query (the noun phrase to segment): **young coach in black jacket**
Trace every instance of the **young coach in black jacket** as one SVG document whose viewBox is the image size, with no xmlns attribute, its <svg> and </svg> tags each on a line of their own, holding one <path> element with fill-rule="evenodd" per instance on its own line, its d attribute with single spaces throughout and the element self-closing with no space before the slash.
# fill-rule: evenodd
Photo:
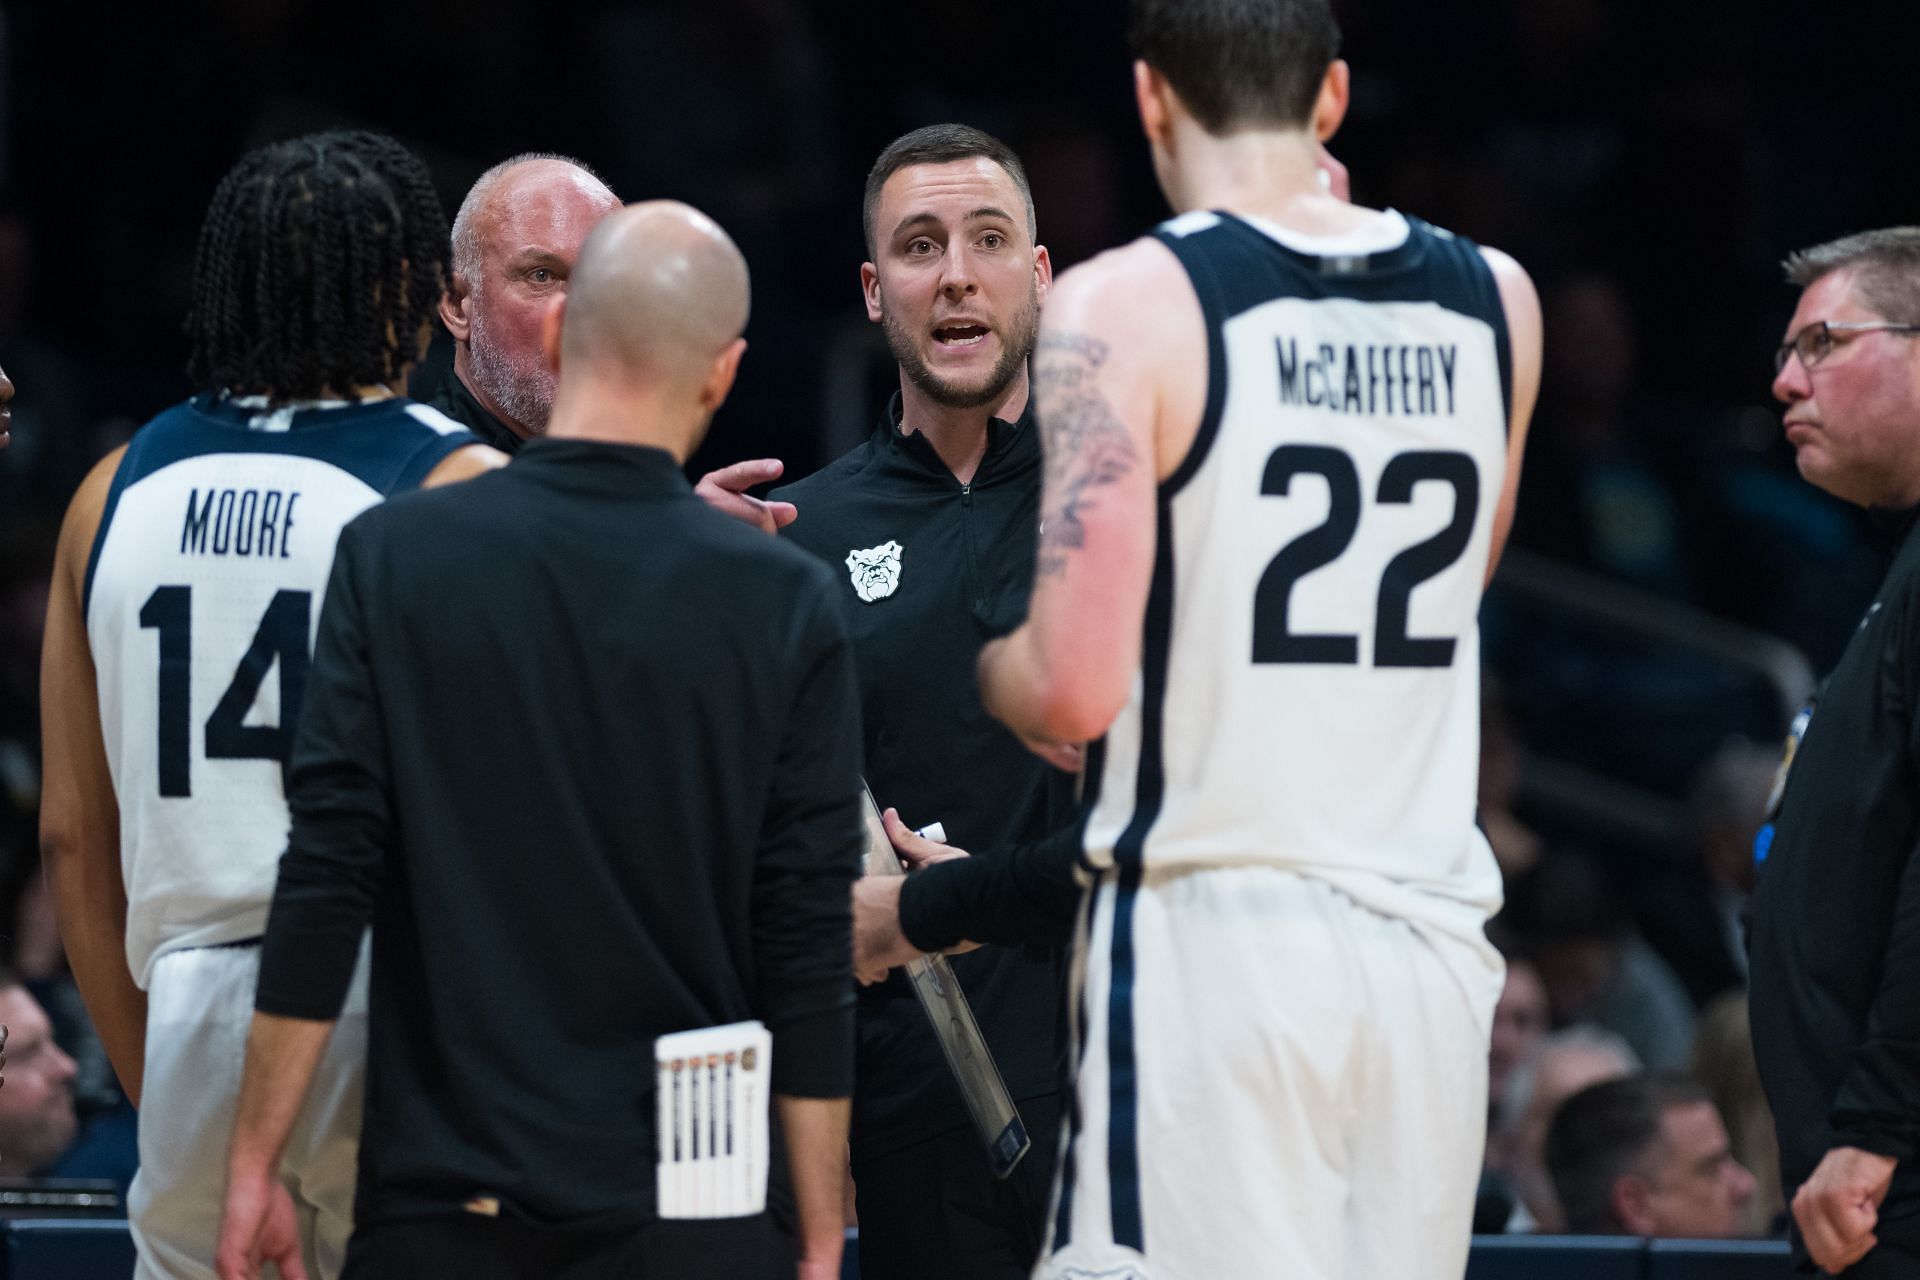
<svg viewBox="0 0 1920 1280">
<path fill-rule="evenodd" d="M 1042 763 L 983 710 L 973 672 L 979 648 L 1022 621 L 1035 561 L 1040 480 L 1039 442 L 1028 409 L 1027 363 L 1051 272 L 1019 161 L 1007 147 L 975 129 L 943 124 L 908 134 L 883 151 L 867 180 L 865 218 L 870 261 L 861 268 L 869 318 L 882 325 L 901 370 L 900 388 L 870 440 L 805 480 L 776 492 L 800 513 L 783 534 L 833 567 L 834 595 L 850 624 L 862 697 L 867 777 L 878 801 L 918 825 L 939 821 L 954 842 L 979 851 L 1035 839 L 1071 819 L 1072 776 Z M 1026 1276 L 1038 1252 L 1057 1141 L 1062 1060 L 1062 950 L 990 946 L 952 961 L 1032 1139 L 1032 1149 L 1006 1183 L 996 1181 L 920 1006 L 900 974 L 861 993 L 852 1146 L 864 1280 L 988 1280 Z"/>
<path fill-rule="evenodd" d="M 225 1280 L 247 1276 L 250 1260 L 286 1258 L 293 1205 L 275 1174 L 294 1116 L 339 1007 L 367 924 L 374 925 L 366 1125 L 348 1276 L 403 1277 L 838 1277 L 852 1032 L 848 894 L 859 856 L 857 705 L 845 630 L 817 563 L 705 508 L 679 473 L 736 371 L 747 308 L 746 266 L 720 228 L 685 206 L 653 203 L 613 214 L 587 239 L 559 347 L 556 308 L 546 344 L 564 357 L 549 438 L 530 442 L 510 469 L 350 524 L 340 541 L 290 778 L 293 830 L 271 912 L 230 1168 L 219 1264 Z M 655 1184 L 655 1037 L 753 1018 L 772 1032 L 770 1086 L 792 1172 L 770 1194 L 765 1214 L 670 1222 Z M 515 535 L 482 561 L 470 549 L 504 526 Z M 516 652 L 504 666 L 473 655 Z"/>
</svg>

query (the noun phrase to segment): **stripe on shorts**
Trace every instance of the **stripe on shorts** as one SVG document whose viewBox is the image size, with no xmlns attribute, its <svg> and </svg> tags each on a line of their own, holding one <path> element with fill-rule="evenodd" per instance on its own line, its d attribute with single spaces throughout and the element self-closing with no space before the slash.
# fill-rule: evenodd
<svg viewBox="0 0 1920 1280">
<path fill-rule="evenodd" d="M 1174 560 L 1171 496 L 1163 492 L 1158 502 L 1156 555 L 1143 635 L 1141 738 L 1133 816 L 1114 847 L 1117 878 L 1114 912 L 1108 1046 L 1110 1103 L 1108 1163 L 1114 1243 L 1146 1253 L 1139 1173 L 1137 1064 L 1135 1050 L 1133 995 L 1135 971 L 1132 917 L 1143 874 L 1144 844 L 1160 812 L 1164 792 L 1163 727 L 1173 618 Z"/>
</svg>

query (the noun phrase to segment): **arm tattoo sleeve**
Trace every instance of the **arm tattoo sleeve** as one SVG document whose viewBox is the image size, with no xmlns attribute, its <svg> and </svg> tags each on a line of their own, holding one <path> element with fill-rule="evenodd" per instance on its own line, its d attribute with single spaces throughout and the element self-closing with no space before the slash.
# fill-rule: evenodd
<svg viewBox="0 0 1920 1280">
<path fill-rule="evenodd" d="M 1044 336 L 1035 352 L 1034 386 L 1044 455 L 1044 492 L 1037 575 L 1045 578 L 1064 571 L 1070 554 L 1085 545 L 1084 514 L 1097 504 L 1097 490 L 1120 481 L 1139 463 L 1139 453 L 1133 438 L 1102 391 L 1095 374 L 1111 355 L 1107 344 L 1084 333 L 1070 332 Z"/>
</svg>

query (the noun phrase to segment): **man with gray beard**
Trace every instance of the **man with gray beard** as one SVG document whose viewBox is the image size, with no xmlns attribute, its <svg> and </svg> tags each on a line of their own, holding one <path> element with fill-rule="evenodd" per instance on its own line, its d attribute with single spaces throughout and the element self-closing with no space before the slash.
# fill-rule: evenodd
<svg viewBox="0 0 1920 1280">
<path fill-rule="evenodd" d="M 590 230 L 621 203 L 608 187 L 583 161 L 551 153 L 528 152 L 504 160 L 481 175 L 462 202 L 451 228 L 451 284 L 439 307 L 440 318 L 455 342 L 453 373 L 429 403 L 494 447 L 512 455 L 526 439 L 545 433 L 557 380 L 541 350 L 541 321 L 556 299 L 564 298 L 575 261 Z M 717 469 L 700 479 L 695 492 L 717 510 L 770 533 L 795 518 L 792 506 L 753 498 L 746 490 L 781 475 L 780 462 L 755 458 Z"/>
<path fill-rule="evenodd" d="M 900 369 L 900 386 L 870 439 L 813 475 L 773 494 L 799 510 L 784 534 L 834 568 L 853 641 L 861 694 L 866 775 L 877 800 L 920 826 L 938 821 L 959 847 L 992 851 L 1039 839 L 1069 821 L 1077 751 L 1062 752 L 1051 769 L 984 713 L 973 673 L 980 646 L 1021 622 L 1033 577 L 1039 516 L 1040 448 L 1030 409 L 1027 365 L 1052 273 L 1021 164 L 1010 148 L 976 129 L 950 124 L 918 129 L 885 148 L 868 177 L 863 205 L 868 256 L 860 271 L 868 318 L 881 326 Z M 899 973 L 864 991 L 859 1008 L 851 1152 L 860 1223 L 861 1271 L 866 1280 L 1025 1277 L 1037 1255 L 1057 1142 L 1063 1030 L 1059 950 L 988 946 L 952 962 L 1033 1141 L 1007 1182 L 996 1181 L 921 1008 Z"/>
<path fill-rule="evenodd" d="M 464 199 L 452 225 L 452 281 L 438 311 L 455 344 L 453 375 L 430 403 L 495 447 L 512 454 L 525 439 L 545 433 L 556 376 L 545 364 L 539 344 L 542 319 L 556 298 L 563 297 L 579 250 L 590 230 L 620 203 L 603 181 L 581 161 L 546 153 L 524 153 L 491 167 L 477 180 Z"/>
</svg>

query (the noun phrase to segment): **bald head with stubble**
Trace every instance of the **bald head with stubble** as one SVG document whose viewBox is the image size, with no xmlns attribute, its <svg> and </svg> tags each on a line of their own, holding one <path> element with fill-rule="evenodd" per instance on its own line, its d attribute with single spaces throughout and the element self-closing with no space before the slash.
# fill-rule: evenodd
<svg viewBox="0 0 1920 1280">
<path fill-rule="evenodd" d="M 723 228 L 698 210 L 677 202 L 653 201 L 627 207 L 602 220 L 584 244 L 567 300 L 560 340 L 561 395 L 572 385 L 591 387 L 596 398 L 618 389 L 647 405 L 669 431 L 679 423 L 693 429 L 682 450 L 680 440 L 662 441 L 682 456 L 691 451 L 729 388 L 744 344 L 742 337 L 750 310 L 749 274 L 743 256 Z"/>
</svg>

